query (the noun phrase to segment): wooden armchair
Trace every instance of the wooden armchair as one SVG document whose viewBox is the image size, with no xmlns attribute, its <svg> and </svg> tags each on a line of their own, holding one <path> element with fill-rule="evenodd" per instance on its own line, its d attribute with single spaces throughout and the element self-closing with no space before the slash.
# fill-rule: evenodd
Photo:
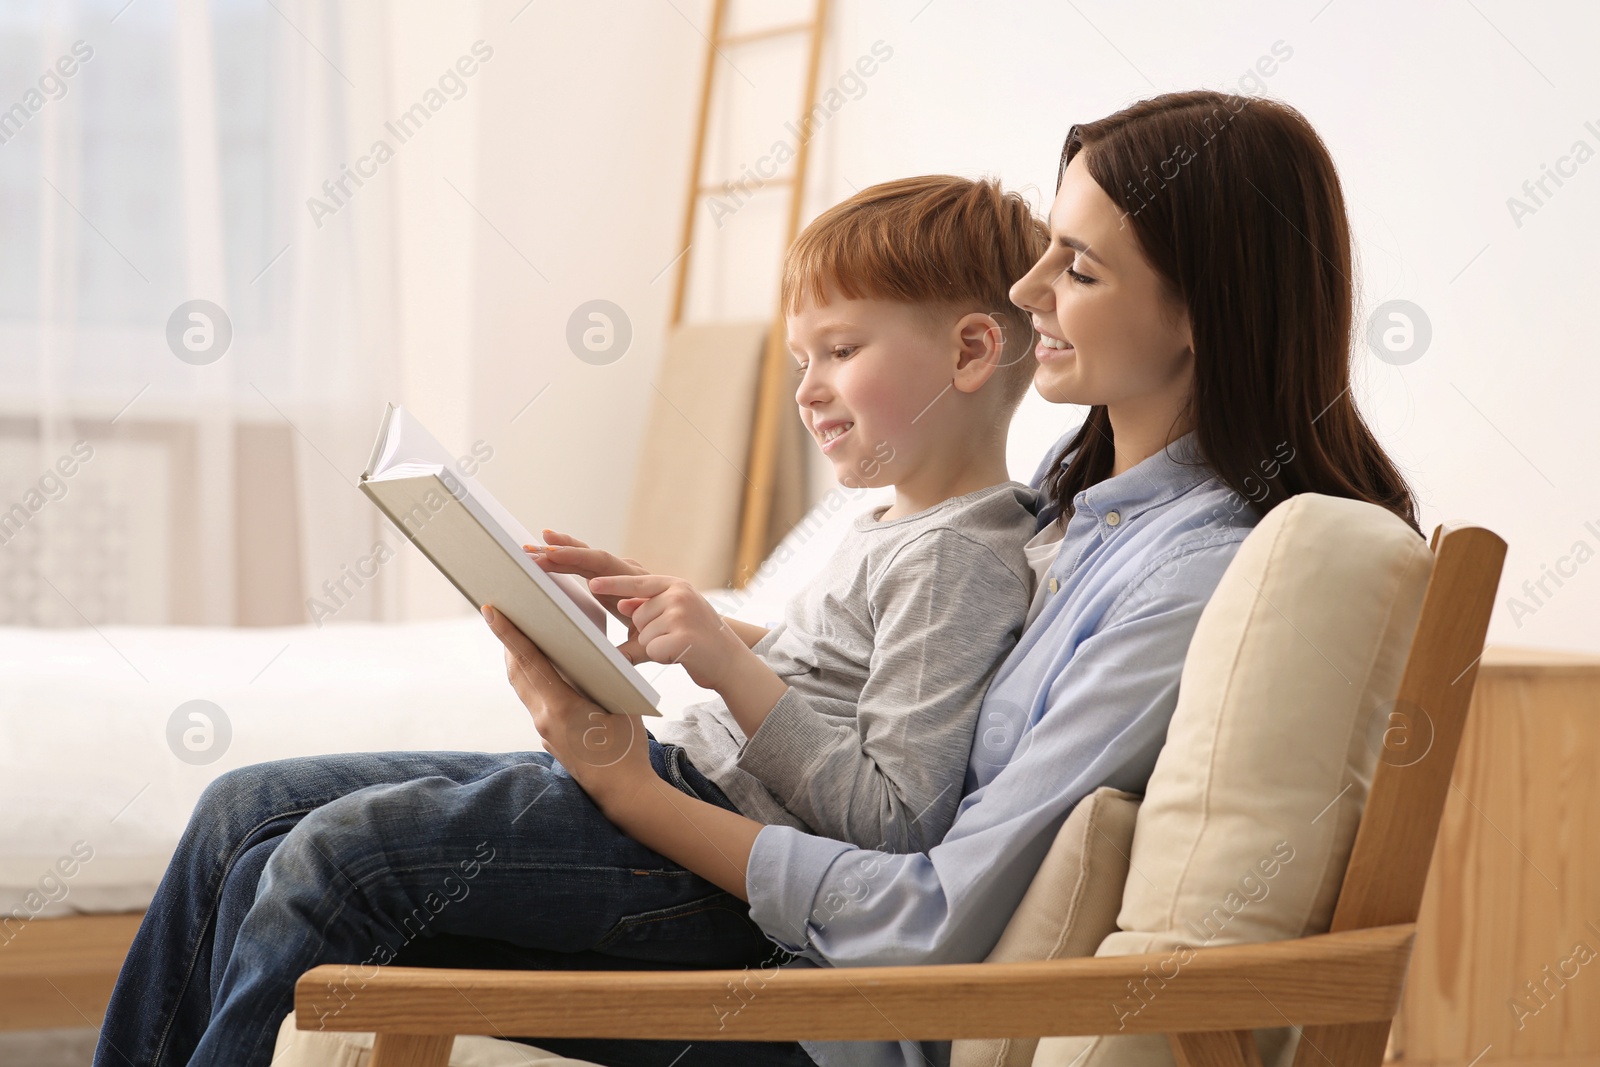
<svg viewBox="0 0 1600 1067">
<path fill-rule="evenodd" d="M 749 977 L 744 971 L 618 972 L 516 972 L 387 967 L 356 979 L 348 966 L 320 966 L 306 973 L 296 985 L 296 1018 L 303 1027 L 376 1032 L 371 1067 L 445 1067 L 456 1034 L 682 1039 L 692 1041 L 833 1039 L 920 1040 L 1113 1033 L 1111 1005 L 1167 956 L 1155 954 L 1013 963 L 785 970 L 760 985 L 734 1015 L 714 1010 Z M 1421 899 L 1507 546 L 1486 528 L 1438 529 L 1431 540 L 1435 558 L 1395 704 L 1420 711 L 1433 728 L 1431 745 L 1423 758 L 1378 762 L 1328 934 L 1290 940 L 1201 949 L 1120 1032 L 1168 1034 L 1177 1062 L 1188 1067 L 1260 1067 L 1251 1030 L 1287 1026 L 1303 1028 L 1294 1067 L 1375 1067 L 1380 1063 L 1406 974 Z"/>
</svg>

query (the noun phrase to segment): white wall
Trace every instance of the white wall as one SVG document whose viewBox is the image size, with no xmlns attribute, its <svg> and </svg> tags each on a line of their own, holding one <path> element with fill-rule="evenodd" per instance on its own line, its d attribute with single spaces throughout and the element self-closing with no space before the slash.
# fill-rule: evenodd
<svg viewBox="0 0 1600 1067">
<path fill-rule="evenodd" d="M 482 31 L 498 51 L 482 110 L 476 202 L 490 221 L 475 219 L 478 285 L 474 310 L 474 432 L 497 450 L 481 477 L 535 531 L 546 525 L 610 546 L 621 540 L 628 489 L 668 314 L 681 212 L 703 39 L 670 4 L 531 4 L 520 1 L 487 7 Z M 607 366 L 584 363 L 567 347 L 566 326 L 575 308 L 600 298 L 622 307 L 634 331 L 627 352 Z"/>
<path fill-rule="evenodd" d="M 464 195 L 477 203 L 478 142 L 491 96 L 487 90 L 505 57 L 497 50 L 464 81 L 465 89 L 398 150 L 393 184 L 400 237 L 393 272 L 400 305 L 392 310 L 399 338 L 397 395 L 442 440 L 468 454 L 473 441 L 474 321 L 480 287 L 478 270 L 480 218 Z M 405 0 L 388 9 L 393 38 L 387 116 L 399 116 L 464 56 L 476 61 L 472 46 L 481 39 L 492 50 L 496 43 L 478 4 L 447 8 L 420 0 Z M 460 595 L 419 552 L 407 551 L 398 556 L 399 615 L 409 618 L 445 616 L 471 610 Z"/>
<path fill-rule="evenodd" d="M 1330 145 L 1347 186 L 1362 268 L 1362 315 L 1389 298 L 1414 301 L 1432 322 L 1432 347 L 1405 367 L 1357 351 L 1358 400 L 1419 494 L 1424 524 L 1476 521 L 1501 533 L 1511 546 L 1491 641 L 1600 651 L 1600 481 L 1593 472 L 1593 403 L 1600 377 L 1589 319 L 1600 282 L 1600 159 L 1586 162 L 1518 226 L 1506 201 L 1581 140 L 1600 153 L 1600 74 L 1588 52 L 1600 35 L 1600 13 L 1577 3 L 1517 7 L 1501 0 L 1396 5 L 1364 0 L 1188 5 L 1036 2 L 981 6 L 956 0 L 839 0 L 822 74 L 826 86 L 881 39 L 894 53 L 825 127 L 815 148 L 813 209 L 880 180 L 926 171 L 995 175 L 1046 200 L 1065 130 L 1153 92 L 1193 87 L 1230 88 L 1280 40 L 1293 54 L 1264 80 L 1268 91 L 1305 111 Z M 498 51 L 482 82 L 475 202 L 501 234 L 476 219 L 472 427 L 500 450 L 482 477 L 521 514 L 615 543 L 667 309 L 677 232 L 700 63 L 708 4 L 532 5 L 511 23 L 523 0 L 484 5 L 479 31 Z M 719 146 L 717 160 L 736 169 L 780 133 L 788 108 L 759 114 L 798 79 L 776 46 L 730 56 L 734 97 L 722 106 L 753 129 L 750 142 Z M 774 214 L 755 203 L 707 234 L 706 291 L 725 294 L 720 313 L 747 311 L 773 263 L 757 239 Z M 600 296 L 624 306 L 635 330 L 630 353 L 609 367 L 590 367 L 569 353 L 562 334 L 573 307 Z M 1013 474 L 1025 478 L 1045 447 L 1075 416 L 1030 397 L 1013 433 Z M 1520 587 L 1558 563 L 1572 574 L 1535 602 Z M 510 418 L 546 384 L 549 390 L 512 425 Z M 1512 594 L 1533 610 L 1514 617 Z"/>
</svg>

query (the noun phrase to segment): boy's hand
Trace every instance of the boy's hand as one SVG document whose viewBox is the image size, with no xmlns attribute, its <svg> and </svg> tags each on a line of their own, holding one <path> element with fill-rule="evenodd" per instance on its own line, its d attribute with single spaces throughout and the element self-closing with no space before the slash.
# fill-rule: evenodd
<svg viewBox="0 0 1600 1067">
<path fill-rule="evenodd" d="M 613 597 L 621 614 L 627 618 L 634 636 L 620 647 L 631 661 L 641 655 L 657 663 L 681 663 L 698 686 L 720 691 L 740 653 L 749 655 L 746 644 L 725 625 L 721 616 L 688 581 L 675 577 L 643 574 L 592 577 L 589 588 L 600 598 Z"/>
<path fill-rule="evenodd" d="M 548 572 L 573 574 L 588 580 L 601 576 L 628 575 L 643 575 L 648 573 L 638 562 L 630 558 L 622 558 L 600 549 L 592 548 L 583 542 L 562 533 L 547 529 L 542 531 L 547 546 L 524 545 L 524 550 L 539 567 Z M 609 612 L 625 624 L 631 622 L 617 607 L 618 596 L 595 593 L 596 597 Z"/>
</svg>

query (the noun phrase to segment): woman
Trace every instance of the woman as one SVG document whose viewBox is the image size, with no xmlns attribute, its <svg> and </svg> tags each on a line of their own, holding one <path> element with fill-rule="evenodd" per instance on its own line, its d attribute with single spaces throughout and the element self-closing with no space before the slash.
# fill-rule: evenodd
<svg viewBox="0 0 1600 1067">
<path fill-rule="evenodd" d="M 104 1027 L 96 1064 L 265 1064 L 298 975 L 320 961 L 535 967 L 760 966 L 789 954 L 826 966 L 980 960 L 994 944 L 1069 810 L 1099 785 L 1142 791 L 1167 731 L 1189 636 L 1240 542 L 1266 510 L 1309 490 L 1379 503 L 1416 526 L 1411 495 L 1350 401 L 1351 252 L 1342 194 L 1326 149 L 1297 111 L 1268 101 L 1201 92 L 1161 96 L 1070 132 L 1062 157 L 1048 251 L 1012 291 L 1040 336 L 1036 386 L 1049 400 L 1091 405 L 1089 417 L 1052 450 L 1033 480 L 1046 499 L 1032 551 L 1042 575 L 1027 630 L 985 697 L 957 819 L 944 840 L 924 855 L 881 853 L 742 818 L 707 780 L 680 770 L 670 747 L 637 743 L 635 719 L 599 716 L 502 617 L 486 613 L 507 650 L 508 674 L 549 750 L 572 775 L 550 773 L 529 754 L 385 754 L 295 760 L 229 773 L 207 790 L 129 957 Z M 945 1050 L 880 1043 L 709 1043 L 537 1039 L 560 1053 L 611 1064 L 940 1062 Z M 662 908 L 612 915 L 596 903 L 629 895 L 617 882 L 649 881 Z M 596 593 L 628 596 L 629 577 L 598 578 Z"/>
</svg>

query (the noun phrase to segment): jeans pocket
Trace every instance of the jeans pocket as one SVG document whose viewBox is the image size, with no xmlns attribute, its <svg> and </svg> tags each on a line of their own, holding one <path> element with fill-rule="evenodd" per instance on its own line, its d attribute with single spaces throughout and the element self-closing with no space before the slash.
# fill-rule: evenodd
<svg viewBox="0 0 1600 1067">
<path fill-rule="evenodd" d="M 735 964 L 773 947 L 750 918 L 747 904 L 731 894 L 722 890 L 674 905 L 624 916 L 593 945 L 596 950 L 609 954 L 633 958 L 715 966 Z"/>
<path fill-rule="evenodd" d="M 662 745 L 665 766 L 670 783 L 681 792 L 726 810 L 737 811 L 736 807 L 717 785 L 690 762 L 684 749 L 679 746 L 668 743 Z"/>
</svg>

